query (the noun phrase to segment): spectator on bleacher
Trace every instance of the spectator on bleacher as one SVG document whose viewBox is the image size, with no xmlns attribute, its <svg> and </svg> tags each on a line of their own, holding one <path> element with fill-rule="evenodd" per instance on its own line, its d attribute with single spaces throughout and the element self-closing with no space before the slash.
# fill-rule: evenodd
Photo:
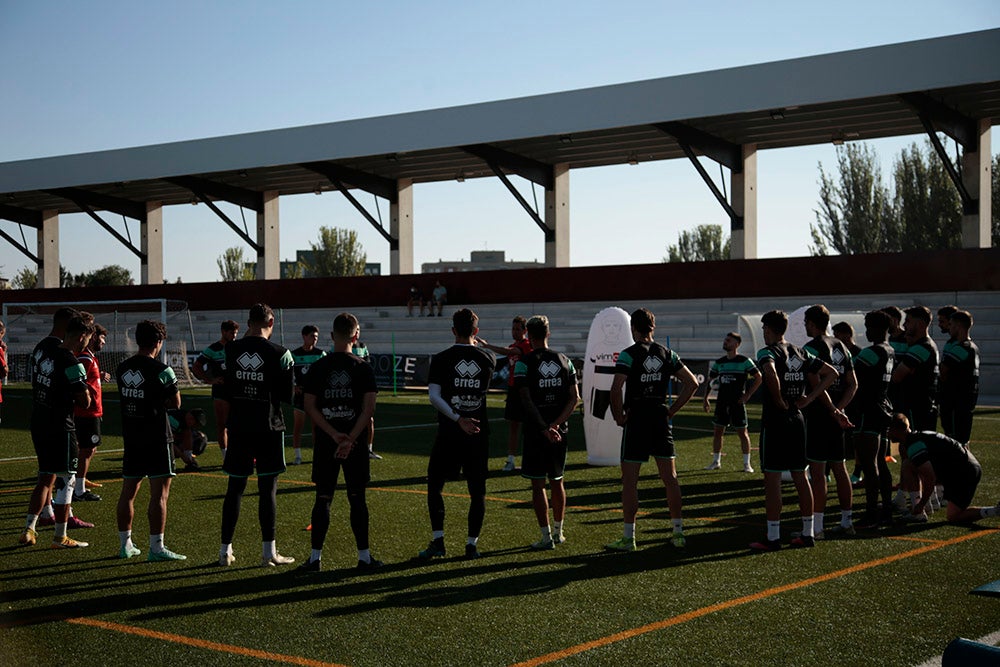
<svg viewBox="0 0 1000 667">
<path fill-rule="evenodd" d="M 428 316 L 433 316 L 433 312 L 435 305 L 437 308 L 437 315 L 438 317 L 442 316 L 442 311 L 443 307 L 447 302 L 447 289 L 441 284 L 440 280 L 436 280 L 434 289 L 433 289 L 431 302 L 428 311 Z"/>
<path fill-rule="evenodd" d="M 409 289 L 409 295 L 407 303 L 407 317 L 413 317 L 413 308 L 415 305 L 420 307 L 420 316 L 424 315 L 425 302 L 421 291 L 417 285 L 414 282 Z"/>
<path fill-rule="evenodd" d="M 212 386 L 212 393 L 219 446 L 224 460 L 228 447 L 228 433 L 227 422 L 229 405 L 226 399 L 224 383 L 225 369 L 225 349 L 226 345 L 236 339 L 239 331 L 239 324 L 233 320 L 226 320 L 221 323 L 221 338 L 203 350 L 193 365 L 192 370 L 196 378 Z"/>
<path fill-rule="evenodd" d="M 531 345 L 526 336 L 526 318 L 518 314 L 512 321 L 511 334 L 514 342 L 508 347 L 502 347 L 491 345 L 484 339 L 476 336 L 476 344 L 500 355 L 506 355 L 508 363 L 508 392 L 505 406 L 504 417 L 508 422 L 508 432 L 507 459 L 502 470 L 507 473 L 516 470 L 515 458 L 518 448 L 518 438 L 523 417 L 523 409 L 520 398 L 514 387 L 514 367 L 519 359 L 531 351 Z"/>
</svg>

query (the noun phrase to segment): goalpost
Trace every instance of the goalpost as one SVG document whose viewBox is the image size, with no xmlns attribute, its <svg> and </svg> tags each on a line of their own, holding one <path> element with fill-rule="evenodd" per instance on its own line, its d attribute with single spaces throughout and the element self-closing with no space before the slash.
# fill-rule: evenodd
<svg viewBox="0 0 1000 667">
<path fill-rule="evenodd" d="M 108 331 L 105 347 L 98 357 L 102 370 L 113 373 L 119 364 L 137 351 L 134 335 L 135 324 L 146 319 L 164 322 L 167 326 L 168 336 L 161 352 L 160 360 L 172 367 L 180 383 L 187 386 L 196 383 L 190 371 L 190 351 L 198 352 L 191 316 L 185 301 L 157 298 L 145 299 L 79 301 L 9 302 L 2 305 L 2 318 L 7 327 L 8 357 L 12 360 L 11 367 L 14 381 L 26 381 L 27 358 L 36 344 L 50 331 L 52 314 L 60 307 L 70 307 L 93 314 L 97 323 L 103 325 Z"/>
</svg>

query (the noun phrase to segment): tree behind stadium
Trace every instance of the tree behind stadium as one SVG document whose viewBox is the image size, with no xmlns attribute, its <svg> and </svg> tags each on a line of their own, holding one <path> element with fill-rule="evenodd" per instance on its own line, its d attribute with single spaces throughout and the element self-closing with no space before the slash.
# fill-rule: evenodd
<svg viewBox="0 0 1000 667">
<path fill-rule="evenodd" d="M 355 231 L 337 228 L 330 228 L 321 226 L 318 243 L 310 243 L 312 252 L 305 269 L 308 277 L 346 277 L 363 275 L 367 257 L 359 241 Z"/>
<path fill-rule="evenodd" d="M 249 263 L 245 261 L 243 248 L 239 247 L 231 247 L 226 249 L 222 255 L 217 258 L 217 265 L 219 269 L 221 278 L 223 282 L 247 281 L 255 279 L 255 263 Z"/>
<path fill-rule="evenodd" d="M 668 257 L 663 258 L 665 262 L 685 262 L 722 260 L 730 258 L 730 239 L 724 236 L 722 226 L 712 224 L 703 224 L 690 231 L 685 230 L 680 232 L 677 245 L 668 246 Z"/>
</svg>

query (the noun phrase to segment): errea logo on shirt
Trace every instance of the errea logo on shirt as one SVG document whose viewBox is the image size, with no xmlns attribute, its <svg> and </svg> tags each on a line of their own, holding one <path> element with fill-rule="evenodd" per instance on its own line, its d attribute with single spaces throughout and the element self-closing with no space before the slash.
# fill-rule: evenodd
<svg viewBox="0 0 1000 667">
<path fill-rule="evenodd" d="M 264 362 L 262 358 L 256 353 L 251 353 L 245 352 L 237 358 L 237 364 L 239 368 L 236 371 L 236 377 L 241 380 L 260 381 L 264 381 L 264 374 L 258 370 L 263 366 Z"/>
<path fill-rule="evenodd" d="M 349 373 L 345 371 L 338 371 L 330 374 L 328 381 L 329 386 L 333 388 L 341 387 L 349 385 L 351 380 Z"/>
<path fill-rule="evenodd" d="M 845 357 L 843 353 L 839 348 L 835 348 L 831 353 L 831 357 L 832 365 L 840 365 L 844 363 Z"/>
<path fill-rule="evenodd" d="M 54 362 L 51 358 L 46 358 L 41 362 L 39 367 L 40 371 L 43 375 L 51 375 L 54 369 Z"/>
<path fill-rule="evenodd" d="M 662 367 L 663 363 L 661 359 L 657 357 L 653 356 L 648 356 L 643 362 L 643 368 L 649 373 L 654 373 L 658 371 Z"/>
<path fill-rule="evenodd" d="M 122 382 L 128 387 L 134 388 L 142 385 L 144 379 L 140 371 L 127 370 L 122 376 Z"/>
<path fill-rule="evenodd" d="M 480 366 L 473 361 L 467 361 L 463 360 L 455 366 L 455 370 L 459 377 L 470 378 L 474 377 L 479 374 L 481 370 Z"/>
<path fill-rule="evenodd" d="M 789 370 L 793 372 L 799 371 L 802 367 L 805 361 L 797 357 L 789 357 L 787 364 Z"/>
<path fill-rule="evenodd" d="M 558 375 L 562 367 L 558 363 L 551 361 L 545 361 L 539 365 L 539 373 L 544 378 L 552 378 Z"/>
</svg>

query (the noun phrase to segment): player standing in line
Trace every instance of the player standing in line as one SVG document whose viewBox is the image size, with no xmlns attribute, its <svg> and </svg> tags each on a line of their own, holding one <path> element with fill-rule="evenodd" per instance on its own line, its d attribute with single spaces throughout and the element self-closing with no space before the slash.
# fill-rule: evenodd
<svg viewBox="0 0 1000 667">
<path fill-rule="evenodd" d="M 224 385 L 225 371 L 225 348 L 227 344 L 235 340 L 239 331 L 239 324 L 233 320 L 226 320 L 221 323 L 221 338 L 203 350 L 192 367 L 192 371 L 196 378 L 207 384 L 212 385 L 213 404 L 220 450 L 224 460 L 227 452 L 228 440 L 227 420 L 229 404 L 226 398 L 226 389 Z"/>
<path fill-rule="evenodd" d="M 749 544 L 753 551 L 776 551 L 780 549 L 780 520 L 782 505 L 781 477 L 783 472 L 790 472 L 797 492 L 802 526 L 801 535 L 792 539 L 791 545 L 798 548 L 814 546 L 812 492 L 807 474 L 805 424 L 801 409 L 820 398 L 832 413 L 833 409 L 825 390 L 836 378 L 836 370 L 808 352 L 785 341 L 784 336 L 788 323 L 787 314 L 776 310 L 765 313 L 761 320 L 765 347 L 758 351 L 757 360 L 764 382 L 762 425 L 760 437 L 760 460 L 764 475 L 767 533 L 764 540 Z M 809 394 L 805 391 L 811 384 L 812 388 Z M 846 425 L 846 417 L 839 413 Z"/>
<path fill-rule="evenodd" d="M 352 344 L 351 352 L 365 362 L 371 365 L 371 356 L 369 351 L 364 342 L 359 339 Z M 374 452 L 373 448 L 374 434 L 374 422 L 372 417 L 371 425 L 367 432 L 368 437 L 368 441 L 367 445 L 369 458 L 373 460 L 383 460 L 382 456 Z"/>
<path fill-rule="evenodd" d="M 531 351 L 531 345 L 526 336 L 526 320 L 523 316 L 519 315 L 513 318 L 511 332 L 513 343 L 507 347 L 500 347 L 491 345 L 484 339 L 477 337 L 476 342 L 479 346 L 498 354 L 506 356 L 508 365 L 508 392 L 505 405 L 504 417 L 508 422 L 508 441 L 507 446 L 508 456 L 503 468 L 504 473 L 516 470 L 515 460 L 517 452 L 520 427 L 523 420 L 522 404 L 519 396 L 514 387 L 514 368 L 519 358 Z"/>
<path fill-rule="evenodd" d="M 806 444 L 806 457 L 809 464 L 810 484 L 813 496 L 814 539 L 825 538 L 824 520 L 828 494 L 826 474 L 828 468 L 833 473 L 841 512 L 840 526 L 831 528 L 830 533 L 851 536 L 855 534 L 853 523 L 853 487 L 846 468 L 845 432 L 823 404 L 813 402 L 805 412 L 807 433 Z M 838 374 L 826 391 L 837 412 L 842 415 L 857 391 L 857 381 L 850 353 L 840 340 L 825 334 L 831 317 L 828 310 L 823 304 L 815 304 L 804 312 L 804 327 L 811 340 L 803 347 L 807 352 L 833 367 Z"/>
<path fill-rule="evenodd" d="M 311 557 L 298 569 L 309 572 L 320 571 L 323 545 L 330 525 L 330 509 L 340 472 L 342 468 L 350 510 L 350 522 L 358 553 L 357 569 L 379 568 L 383 563 L 372 557 L 369 544 L 369 512 L 365 496 L 370 477 L 370 460 L 366 446 L 375 408 L 377 391 L 374 372 L 371 366 L 350 352 L 359 335 L 359 324 L 356 316 L 345 312 L 335 316 L 332 330 L 333 352 L 313 363 L 304 380 L 304 407 L 315 426 L 314 452 L 311 478 L 316 487 L 316 497 L 311 516 Z"/>
<path fill-rule="evenodd" d="M 86 408 L 75 407 L 74 413 L 80 457 L 73 501 L 101 501 L 101 496 L 86 489 L 86 480 L 90 463 L 101 440 L 101 425 L 103 413 L 102 388 L 101 381 L 111 381 L 110 373 L 101 371 L 96 355 L 100 353 L 106 342 L 107 329 L 100 324 L 94 323 L 95 330 L 88 345 L 78 357 L 78 361 L 84 367 L 86 375 L 85 381 L 91 396 L 90 406 Z"/>
<path fill-rule="evenodd" d="M 623 537 L 608 545 L 608 549 L 616 551 L 632 551 L 636 550 L 635 525 L 639 505 L 638 483 L 641 464 L 648 461 L 650 456 L 655 459 L 659 475 L 664 485 L 673 527 L 671 543 L 680 549 L 686 545 L 682 522 L 681 490 L 676 476 L 675 453 L 670 420 L 687 403 L 698 387 L 698 380 L 673 351 L 654 341 L 655 317 L 649 310 L 642 308 L 631 313 L 631 333 L 635 344 L 620 353 L 615 365 L 615 373 L 611 390 L 611 410 L 617 424 L 623 427 L 621 463 L 622 479 Z M 683 384 L 675 403 L 667 406 L 670 377 L 677 377 Z"/>
<path fill-rule="evenodd" d="M 932 432 L 910 430 L 910 424 L 905 415 L 897 414 L 893 417 L 889 430 L 889 436 L 892 441 L 900 443 L 900 452 L 903 458 L 901 470 L 901 484 L 910 488 L 921 488 L 925 491 L 914 504 L 911 521 L 927 522 L 926 510 L 930 501 L 927 491 L 940 484 L 944 487 L 947 501 L 946 518 L 948 522 L 973 522 L 981 518 L 1000 516 L 1000 503 L 993 507 L 976 507 L 970 506 L 982 474 L 981 466 L 968 447 L 945 435 Z"/>
<path fill-rule="evenodd" d="M 186 556 L 175 553 L 163 546 L 170 486 L 173 475 L 173 437 L 167 410 L 180 408 L 181 400 L 177 380 L 172 368 L 157 359 L 167 335 L 166 326 L 161 322 L 145 320 L 136 324 L 135 333 L 138 353 L 118 365 L 116 375 L 121 397 L 122 428 L 124 447 L 122 468 L 123 484 L 117 506 L 117 518 L 120 543 L 119 558 L 125 559 L 139 555 L 140 551 L 132 542 L 132 524 L 134 516 L 134 502 L 143 479 L 149 477 L 150 496 L 147 514 L 150 528 L 148 561 L 164 561 L 185 560 Z"/>
<path fill-rule="evenodd" d="M 947 305 L 938 309 L 937 314 L 937 320 L 940 332 L 944 335 L 950 336 L 945 345 L 945 348 L 955 340 L 950 333 L 950 319 L 953 314 L 959 310 L 959 308 L 953 305 Z"/>
<path fill-rule="evenodd" d="M 38 480 L 30 499 L 25 529 L 19 539 L 20 544 L 31 545 L 36 544 L 38 516 L 48 495 L 52 497 L 55 531 L 51 548 L 68 548 L 87 547 L 88 543 L 74 540 L 66 536 L 79 453 L 73 415 L 74 407 L 87 407 L 90 402 L 90 394 L 85 383 L 85 371 L 76 358 L 87 345 L 94 327 L 86 322 L 75 311 L 61 308 L 54 319 L 63 337 L 61 341 L 51 335 L 36 346 L 32 359 L 32 382 L 33 398 L 30 429 L 39 465 Z M 73 313 L 68 320 L 62 320 L 66 314 L 63 309 Z"/>
<path fill-rule="evenodd" d="M 854 358 L 861 352 L 862 348 L 854 342 L 855 332 L 853 326 L 848 322 L 842 321 L 833 325 L 832 330 L 833 336 L 843 344 Z"/>
<path fill-rule="evenodd" d="M 274 325 L 273 310 L 265 304 L 259 303 L 250 307 L 247 333 L 242 339 L 231 341 L 225 348 L 225 385 L 228 402 L 229 448 L 223 463 L 223 470 L 229 477 L 222 513 L 222 536 L 219 563 L 226 567 L 234 562 L 232 542 L 239 516 L 242 499 L 250 475 L 256 470 L 259 499 L 258 509 L 262 540 L 262 566 L 273 566 L 293 563 L 295 558 L 281 556 L 276 549 L 276 500 L 277 476 L 285 471 L 283 436 L 286 429 L 280 403 L 291 403 L 293 388 L 293 360 L 288 349 L 269 341 Z"/>
<path fill-rule="evenodd" d="M 718 382 L 716 405 L 713 421 L 713 460 L 704 470 L 716 470 L 721 468 L 721 459 L 724 433 L 727 427 L 732 426 L 737 433 L 743 455 L 743 472 L 754 473 L 750 459 L 751 444 L 748 432 L 748 421 L 746 404 L 762 383 L 761 375 L 753 361 L 737 353 L 742 337 L 736 332 L 730 332 L 725 336 L 722 347 L 726 354 L 712 363 L 709 372 L 709 378 Z M 706 383 L 703 405 L 705 413 L 710 411 L 710 383 Z M 747 385 L 748 376 L 753 378 L 748 389 Z"/>
<path fill-rule="evenodd" d="M 576 371 L 571 361 L 564 355 L 548 348 L 549 322 L 545 316 L 534 316 L 527 321 L 526 329 L 533 351 L 519 359 L 515 366 L 515 386 L 522 401 L 525 417 L 522 477 L 531 480 L 533 505 L 541 532 L 541 539 L 530 546 L 536 550 L 547 550 L 565 542 L 564 524 L 566 496 L 563 480 L 567 448 L 568 421 L 579 401 Z M 553 528 L 549 526 L 549 503 L 544 487 L 548 477 L 552 498 Z"/>
<path fill-rule="evenodd" d="M 938 351 L 936 345 L 928 335 L 931 316 L 929 309 L 923 306 L 915 306 L 907 309 L 904 324 L 907 346 L 906 351 L 901 355 L 897 353 L 897 363 L 894 369 L 892 382 L 900 385 L 904 410 L 894 407 L 895 411 L 906 414 L 914 428 L 919 431 L 932 431 L 936 429 L 938 408 L 936 403 L 938 374 Z"/>
<path fill-rule="evenodd" d="M 481 557 L 477 547 L 485 515 L 485 502 L 489 452 L 489 424 L 487 416 L 486 397 L 497 360 L 492 353 L 477 346 L 478 316 L 468 308 L 454 312 L 452 329 L 456 344 L 432 357 L 428 378 L 430 403 L 438 410 L 438 429 L 428 464 L 428 488 L 427 501 L 433 537 L 425 550 L 419 551 L 419 558 L 425 560 L 446 555 L 444 536 L 445 507 L 442 492 L 446 481 L 458 479 L 460 472 L 464 473 L 470 498 L 465 558 L 472 559 Z"/>
<path fill-rule="evenodd" d="M 969 333 L 973 323 L 972 315 L 968 311 L 958 310 L 949 316 L 950 344 L 945 346 L 940 366 L 940 393 L 941 425 L 945 434 L 968 446 L 971 436 L 973 413 L 978 402 L 980 357 L 978 346 L 971 339 Z"/>
<path fill-rule="evenodd" d="M 7 345 L 4 339 L 6 332 L 6 328 L 4 322 L 0 320 L 0 408 L 2 408 L 3 399 L 2 396 L 2 385 L 6 382 L 8 375 L 8 365 L 6 353 L 7 349 Z"/>
<path fill-rule="evenodd" d="M 854 359 L 854 368 L 857 380 L 857 392 L 847 408 L 847 414 L 854 427 L 851 435 L 859 463 L 862 467 L 866 499 L 866 515 L 858 525 L 866 528 L 891 526 L 892 520 L 891 502 L 892 488 L 892 477 L 886 461 L 888 450 L 887 428 L 892 416 L 892 406 L 888 398 L 888 391 L 895 362 L 893 349 L 887 342 L 888 330 L 892 320 L 882 311 L 871 311 L 865 315 L 865 335 L 871 346 L 862 350 Z M 880 494 L 882 499 L 881 515 L 878 508 L 878 501 Z"/>
<path fill-rule="evenodd" d="M 301 448 L 301 440 L 303 428 L 308 416 L 304 410 L 303 395 L 304 378 L 311 365 L 326 355 L 317 345 L 319 338 L 319 329 L 314 325 L 306 325 L 301 332 L 303 344 L 291 352 L 294 365 L 293 424 L 293 465 L 298 465 L 302 463 Z"/>
</svg>

